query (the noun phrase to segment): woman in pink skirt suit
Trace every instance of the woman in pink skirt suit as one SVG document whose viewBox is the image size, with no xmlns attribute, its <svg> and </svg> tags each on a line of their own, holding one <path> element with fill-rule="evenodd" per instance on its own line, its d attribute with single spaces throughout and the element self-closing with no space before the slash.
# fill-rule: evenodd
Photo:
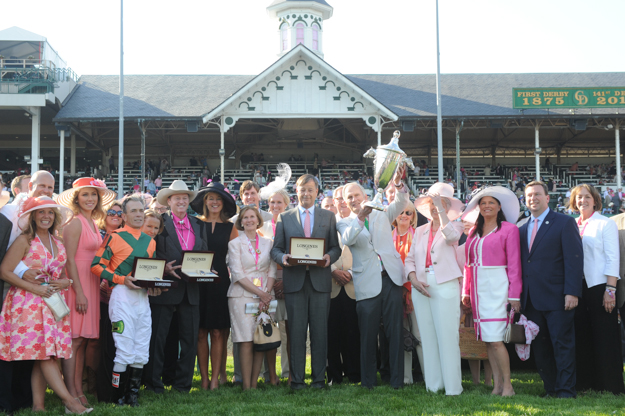
<svg viewBox="0 0 625 416">
<path fill-rule="evenodd" d="M 476 194 L 468 205 L 463 218 L 467 217 L 475 210 L 480 210 L 475 226 L 471 231 L 465 245 L 466 262 L 462 301 L 465 306 L 472 308 L 477 338 L 487 343 L 488 356 L 494 375 L 494 388 L 492 394 L 510 396 L 515 394 L 510 379 L 509 357 L 503 341 L 507 320 L 507 304 L 511 303 L 512 311 L 520 312 L 520 295 L 522 290 L 520 240 L 518 227 L 514 224 L 506 221 L 515 221 L 519 214 L 519 203 L 514 193 L 508 189 L 500 186 L 492 186 L 484 189 Z"/>
<path fill-rule="evenodd" d="M 74 181 L 72 188 L 60 194 L 57 199 L 58 203 L 71 209 L 76 214 L 74 218 L 63 231 L 63 235 L 68 257 L 66 267 L 66 272 L 69 278 L 73 280 L 72 289 L 67 292 L 67 302 L 70 309 L 70 323 L 72 331 L 72 349 L 74 353 L 72 358 L 64 360 L 63 365 L 64 376 L 68 391 L 84 405 L 88 406 L 88 401 L 83 392 L 82 383 L 82 375 L 85 361 L 86 339 L 98 339 L 99 335 L 100 307 L 99 279 L 91 273 L 91 264 L 100 245 L 102 240 L 96 221 L 105 215 L 102 207 L 108 205 L 115 197 L 115 193 L 107 189 L 104 183 L 93 178 L 81 178 Z"/>
</svg>

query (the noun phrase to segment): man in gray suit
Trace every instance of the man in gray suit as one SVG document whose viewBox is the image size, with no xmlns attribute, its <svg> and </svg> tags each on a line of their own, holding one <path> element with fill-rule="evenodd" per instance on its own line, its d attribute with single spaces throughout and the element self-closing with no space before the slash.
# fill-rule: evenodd
<svg viewBox="0 0 625 416">
<path fill-rule="evenodd" d="M 330 265 L 338 259 L 341 253 L 336 228 L 336 219 L 332 212 L 314 206 L 319 189 L 317 181 L 313 175 L 305 174 L 299 178 L 296 183 L 299 205 L 295 208 L 280 214 L 277 223 L 271 257 L 277 263 L 283 265 L 283 285 L 288 318 L 291 344 L 291 389 L 296 390 L 302 389 L 306 386 L 304 382 L 306 358 L 306 331 L 310 329 L 312 372 L 312 386 L 318 388 L 325 387 L 325 373 L 327 353 L 327 324 L 332 286 Z M 290 266 L 288 262 L 290 255 L 290 237 L 308 237 L 325 239 L 324 267 L 308 266 Z"/>
<path fill-rule="evenodd" d="M 407 190 L 400 179 L 403 169 L 399 169 L 394 179 L 397 192 L 395 200 L 387 207 L 386 211 L 374 211 L 369 207 L 364 206 L 366 196 L 363 187 L 356 182 L 345 185 L 343 195 L 352 213 L 350 217 L 342 219 L 337 225 L 343 243 L 350 248 L 353 258 L 352 271 L 356 297 L 356 306 L 359 323 L 361 347 L 360 361 L 361 365 L 361 385 L 371 389 L 377 384 L 376 365 L 377 338 L 379 325 L 382 319 L 386 337 L 389 343 L 390 385 L 396 389 L 403 386 L 404 355 L 402 341 L 402 321 L 403 317 L 402 286 L 404 282 L 403 262 L 393 243 L 391 223 L 406 206 L 409 201 Z"/>
</svg>

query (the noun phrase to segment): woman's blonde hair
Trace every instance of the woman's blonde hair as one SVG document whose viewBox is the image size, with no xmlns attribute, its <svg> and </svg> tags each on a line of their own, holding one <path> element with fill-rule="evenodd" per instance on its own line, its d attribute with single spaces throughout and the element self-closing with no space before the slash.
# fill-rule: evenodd
<svg viewBox="0 0 625 416">
<path fill-rule="evenodd" d="M 269 199 L 273 198 L 274 196 L 279 195 L 283 197 L 286 206 L 288 209 L 290 202 L 290 197 L 288 193 L 283 189 L 279 189 L 272 194 Z"/>
<path fill-rule="evenodd" d="M 257 217 L 259 222 L 257 226 L 257 230 L 263 226 L 263 220 L 257 207 L 252 205 L 248 205 L 243 207 L 242 207 L 239 212 L 237 219 L 235 223 L 235 228 L 240 231 L 241 231 L 245 230 L 242 224 L 242 220 L 245 214 L 248 210 L 252 210 L 255 214 Z"/>
<path fill-rule="evenodd" d="M 118 201 L 112 201 L 103 211 L 104 214 L 102 218 L 98 219 L 96 222 L 99 229 L 102 230 L 106 231 L 106 219 L 108 215 L 108 210 L 112 209 L 115 206 L 122 208 L 122 204 Z M 120 226 L 120 228 L 124 226 L 124 222 L 122 219 L 122 222 Z"/>
<path fill-rule="evenodd" d="M 402 213 L 408 209 L 412 211 L 414 213 L 413 214 L 410 221 L 410 226 L 416 229 L 418 221 L 418 217 L 416 209 L 414 205 L 415 204 L 409 203 L 409 204 L 408 203 L 402 212 Z M 397 218 L 393 220 L 392 226 L 396 228 L 397 228 L 398 224 L 397 222 Z M 402 215 L 401 212 L 400 215 Z"/>
<path fill-rule="evenodd" d="M 103 210 L 102 203 L 102 199 L 100 193 L 97 188 L 93 187 L 88 187 L 96 190 L 98 197 L 97 203 L 91 214 L 91 219 L 95 220 L 97 224 L 101 220 L 105 219 L 106 217 L 105 211 Z M 80 210 L 78 202 L 78 194 L 82 191 L 87 187 L 76 190 L 73 194 L 69 206 L 69 207 L 73 212 L 75 216 L 79 214 Z"/>
<path fill-rule="evenodd" d="M 597 190 L 592 185 L 586 184 L 580 184 L 572 188 L 569 203 L 569 209 L 574 211 L 579 212 L 576 202 L 576 196 L 580 193 L 582 189 L 586 189 L 590 193 L 593 198 L 594 202 L 594 211 L 602 211 L 602 200 L 601 196 Z"/>
<path fill-rule="evenodd" d="M 149 217 L 158 219 L 160 223 L 159 230 L 157 234 L 157 235 L 161 233 L 163 231 L 164 227 L 164 221 L 162 217 L 159 213 L 152 209 L 147 209 L 144 213 L 144 218 L 148 218 Z"/>
<path fill-rule="evenodd" d="M 42 208 L 40 209 L 36 209 L 31 212 L 30 211 L 28 224 L 26 228 L 22 233 L 27 236 L 29 243 L 35 238 L 37 229 L 35 215 L 38 211 L 50 208 Z M 60 234 L 61 222 L 62 218 L 59 209 L 55 208 L 51 208 L 55 214 L 55 218 L 52 225 L 48 230 L 50 234 L 58 238 L 57 233 Z"/>
</svg>

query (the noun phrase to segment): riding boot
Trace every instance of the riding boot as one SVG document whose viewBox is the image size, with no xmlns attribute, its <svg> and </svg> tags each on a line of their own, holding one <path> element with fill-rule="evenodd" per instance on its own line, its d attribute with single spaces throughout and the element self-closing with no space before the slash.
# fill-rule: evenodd
<svg viewBox="0 0 625 416">
<path fill-rule="evenodd" d="M 114 393 L 113 396 L 113 402 L 119 405 L 126 405 L 126 398 L 128 386 L 129 371 L 119 372 L 113 371 L 112 376 L 112 385 Z"/>
<path fill-rule="evenodd" d="M 143 368 L 129 367 L 129 374 L 128 392 L 126 396 L 126 403 L 132 407 L 139 407 L 138 396 L 141 383 Z"/>
</svg>

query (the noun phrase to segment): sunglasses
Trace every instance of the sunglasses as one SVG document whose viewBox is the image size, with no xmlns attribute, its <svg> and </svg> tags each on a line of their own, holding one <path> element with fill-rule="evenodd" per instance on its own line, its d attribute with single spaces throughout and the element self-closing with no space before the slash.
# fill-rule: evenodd
<svg viewBox="0 0 625 416">
<path fill-rule="evenodd" d="M 121 217 L 122 215 L 122 211 L 119 211 L 113 210 L 112 209 L 107 211 L 107 216 L 117 216 Z"/>
<path fill-rule="evenodd" d="M 412 216 L 413 215 L 413 211 L 407 210 L 402 212 L 401 211 L 400 215 Z"/>
</svg>

